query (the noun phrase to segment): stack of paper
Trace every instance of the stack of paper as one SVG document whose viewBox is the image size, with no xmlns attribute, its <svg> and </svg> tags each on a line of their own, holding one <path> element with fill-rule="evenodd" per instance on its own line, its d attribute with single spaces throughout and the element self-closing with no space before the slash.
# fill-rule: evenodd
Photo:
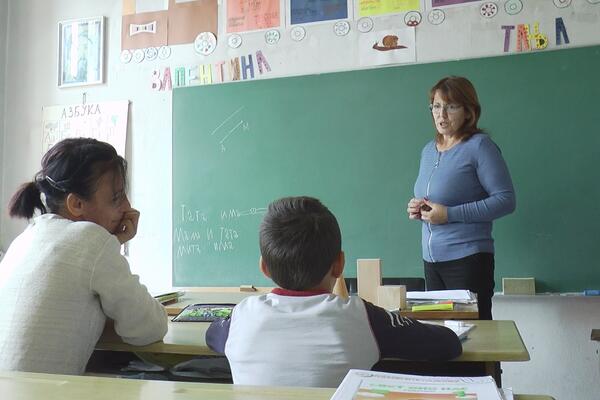
<svg viewBox="0 0 600 400">
<path fill-rule="evenodd" d="M 155 295 L 154 294 L 154 298 L 162 304 L 164 305 L 178 301 L 179 297 L 183 296 L 185 292 L 181 291 L 177 291 L 173 292 L 163 293 Z"/>
<path fill-rule="evenodd" d="M 476 295 L 468 290 L 441 290 L 439 291 L 411 291 L 407 292 L 407 300 L 413 303 L 420 302 L 445 301 L 451 301 L 455 303 L 462 303 L 466 304 L 473 303 L 477 301 Z"/>
<path fill-rule="evenodd" d="M 438 399 L 503 400 L 493 378 L 489 376 L 481 377 L 434 377 L 387 373 L 352 369 L 348 373 L 330 400 L 371 400 L 375 398 L 406 399 Z"/>
</svg>

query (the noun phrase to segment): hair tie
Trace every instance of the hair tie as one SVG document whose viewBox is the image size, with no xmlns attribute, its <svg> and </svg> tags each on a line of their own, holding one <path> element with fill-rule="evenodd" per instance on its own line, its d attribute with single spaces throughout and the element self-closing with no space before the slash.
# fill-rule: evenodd
<svg viewBox="0 0 600 400">
<path fill-rule="evenodd" d="M 50 176 L 46 175 L 45 175 L 44 179 L 50 184 L 50 186 L 59 191 L 64 192 L 62 193 L 67 193 L 67 190 L 60 185 L 60 184 L 53 180 Z"/>
</svg>

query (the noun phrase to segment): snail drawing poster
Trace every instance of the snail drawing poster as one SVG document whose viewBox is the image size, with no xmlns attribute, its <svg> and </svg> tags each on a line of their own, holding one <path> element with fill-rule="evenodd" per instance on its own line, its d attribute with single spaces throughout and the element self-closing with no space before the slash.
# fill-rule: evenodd
<svg viewBox="0 0 600 400">
<path fill-rule="evenodd" d="M 415 30 L 412 26 L 404 28 L 376 31 L 363 34 L 359 36 L 359 57 L 361 66 L 414 63 L 416 61 L 415 40 Z"/>
</svg>

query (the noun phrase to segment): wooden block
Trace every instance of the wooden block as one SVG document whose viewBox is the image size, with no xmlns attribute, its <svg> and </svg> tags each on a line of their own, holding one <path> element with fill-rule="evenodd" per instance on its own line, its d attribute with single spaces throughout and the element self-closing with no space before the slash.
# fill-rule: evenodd
<svg viewBox="0 0 600 400">
<path fill-rule="evenodd" d="M 377 291 L 378 295 L 378 300 L 377 305 L 385 309 L 390 310 L 400 309 L 401 310 L 406 310 L 407 306 L 406 301 L 406 285 L 386 285 L 384 286 L 379 286 Z"/>
<path fill-rule="evenodd" d="M 377 295 L 378 287 L 382 285 L 381 268 L 381 259 L 357 259 L 357 277 L 358 295 L 365 300 L 377 305 L 378 297 L 378 293 Z"/>
<path fill-rule="evenodd" d="M 255 292 L 256 290 L 256 288 L 252 285 L 240 285 L 240 286 L 239 290 L 242 292 Z"/>
<path fill-rule="evenodd" d="M 502 278 L 503 290 L 503 294 L 508 295 L 535 295 L 535 278 L 532 277 L 528 278 Z"/>
<path fill-rule="evenodd" d="M 341 275 L 341 276 L 337 278 L 335 285 L 333 289 L 333 294 L 334 294 L 344 299 L 348 299 L 349 298 L 349 294 L 345 282 L 343 275 Z"/>
</svg>

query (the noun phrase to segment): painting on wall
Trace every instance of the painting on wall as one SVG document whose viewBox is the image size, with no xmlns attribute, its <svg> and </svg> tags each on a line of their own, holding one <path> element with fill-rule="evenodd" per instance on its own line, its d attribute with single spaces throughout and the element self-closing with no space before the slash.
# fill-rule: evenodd
<svg viewBox="0 0 600 400">
<path fill-rule="evenodd" d="M 64 21 L 59 22 L 58 77 L 58 87 L 66 87 L 99 84 L 103 83 L 104 16 Z"/>
</svg>

